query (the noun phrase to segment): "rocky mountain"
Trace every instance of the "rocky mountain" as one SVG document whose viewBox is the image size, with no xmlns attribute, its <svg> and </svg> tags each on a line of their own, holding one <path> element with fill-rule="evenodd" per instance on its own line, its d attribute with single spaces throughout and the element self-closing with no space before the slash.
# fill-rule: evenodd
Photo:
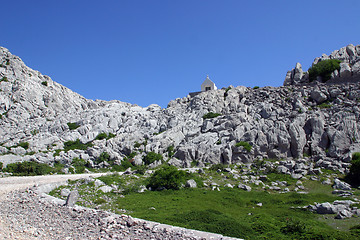
<svg viewBox="0 0 360 240">
<path fill-rule="evenodd" d="M 360 151 L 359 119 L 360 95 L 360 85 L 354 79 L 358 76 L 360 46 L 350 45 L 327 56 L 315 59 L 315 63 L 322 59 L 333 58 L 342 59 L 340 73 L 334 74 L 333 82 L 306 84 L 306 73 L 302 72 L 301 65 L 288 73 L 283 87 L 266 87 L 253 89 L 241 86 L 203 92 L 193 97 L 189 96 L 172 100 L 164 110 L 159 105 L 151 105 L 145 108 L 118 101 L 88 100 L 65 87 L 51 80 L 51 78 L 29 68 L 18 57 L 13 55 L 5 48 L 0 48 L 0 155 L 0 160 L 4 165 L 14 162 L 31 160 L 48 163 L 60 162 L 69 165 L 74 158 L 80 158 L 93 163 L 103 152 L 107 152 L 115 163 L 121 163 L 126 156 L 137 154 L 133 159 L 135 164 L 143 164 L 143 156 L 150 152 L 160 153 L 170 164 L 183 167 L 189 167 L 195 164 L 199 166 L 220 163 L 250 163 L 257 159 L 283 159 L 284 165 L 289 164 L 296 170 L 295 163 L 306 163 L 309 167 L 301 168 L 300 175 L 318 166 L 335 170 L 346 171 L 352 153 Z M 64 150 L 69 141 L 78 140 L 82 143 L 93 143 L 82 149 Z M 346 75 L 344 68 L 345 63 L 351 70 L 351 79 L 344 79 Z M 99 137 L 100 133 L 105 133 L 105 137 Z"/>
</svg>

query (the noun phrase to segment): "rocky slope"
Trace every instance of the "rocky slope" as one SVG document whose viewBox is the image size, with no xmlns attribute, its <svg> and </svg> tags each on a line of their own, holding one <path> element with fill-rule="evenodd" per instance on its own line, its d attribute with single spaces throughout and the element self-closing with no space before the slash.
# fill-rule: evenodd
<svg viewBox="0 0 360 240">
<path fill-rule="evenodd" d="M 134 160 L 136 164 L 142 164 L 142 156 L 151 151 L 162 154 L 170 164 L 189 168 L 193 164 L 200 166 L 215 163 L 232 163 L 241 162 L 248 163 L 258 158 L 297 159 L 334 170 L 346 171 L 352 153 L 360 150 L 359 122 L 360 86 L 357 82 L 351 81 L 330 84 L 294 85 L 295 80 L 287 81 L 284 87 L 268 87 L 253 89 L 240 86 L 204 92 L 192 97 L 188 96 L 171 101 L 165 110 L 154 104 L 145 108 L 118 101 L 94 101 L 86 99 L 38 72 L 27 67 L 19 57 L 12 55 L 6 48 L 0 48 L 0 114 L 0 160 L 5 165 L 12 162 L 32 160 L 50 163 L 57 161 L 68 164 L 76 157 L 92 162 L 103 152 L 108 152 L 112 160 L 119 163 L 132 152 L 138 153 Z M 63 149 L 64 142 L 78 139 L 84 143 L 93 141 L 93 146 L 85 150 L 62 151 L 58 154 L 54 154 L 56 149 Z M 359 46 L 354 47 L 353 56 L 348 53 L 347 46 L 329 57 L 349 59 L 352 69 L 359 64 Z M 112 133 L 116 136 L 110 139 L 94 140 L 99 133 Z M 218 117 L 207 119 L 202 118 L 208 112 L 221 113 Z M 249 143 L 252 147 L 248 149 L 235 144 L 240 142 Z M 173 145 L 175 155 L 171 157 L 167 149 Z M 79 127 L 71 130 L 67 123 L 76 123 Z M 29 148 L 21 147 L 24 142 L 29 143 Z"/>
</svg>

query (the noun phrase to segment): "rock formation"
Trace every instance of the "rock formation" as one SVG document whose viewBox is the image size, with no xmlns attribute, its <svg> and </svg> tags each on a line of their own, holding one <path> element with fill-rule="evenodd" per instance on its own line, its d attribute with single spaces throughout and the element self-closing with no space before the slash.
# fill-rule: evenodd
<svg viewBox="0 0 360 240">
<path fill-rule="evenodd" d="M 195 163 L 200 167 L 209 164 L 224 163 L 229 164 L 238 162 L 249 163 L 255 159 L 272 158 L 296 161 L 300 159 L 313 162 L 318 166 L 336 170 L 345 171 L 349 164 L 351 153 L 360 151 L 359 116 L 360 85 L 354 81 L 341 84 L 330 84 L 296 85 L 307 77 L 299 65 L 287 75 L 286 86 L 253 89 L 242 86 L 203 92 L 193 97 L 188 96 L 170 101 L 166 109 L 154 104 L 145 108 L 118 101 L 88 100 L 65 87 L 51 80 L 51 78 L 29 68 L 18 57 L 13 55 L 6 48 L 0 48 L 0 114 L 0 161 L 5 165 L 13 162 L 34 160 L 51 164 L 57 161 L 68 166 L 74 158 L 79 158 L 94 164 L 95 160 L 104 152 L 108 153 L 112 161 L 120 162 L 133 152 L 139 153 L 134 159 L 134 164 L 143 164 L 142 157 L 149 152 L 161 153 L 165 161 L 177 166 L 188 167 Z M 329 57 L 324 55 L 315 61 L 328 58 L 344 59 L 350 68 L 352 76 L 357 76 L 358 70 L 360 46 L 350 45 L 332 53 Z M 77 149 L 68 151 L 62 151 L 65 142 L 78 140 L 83 143 L 91 141 L 93 145 L 84 150 Z M 112 138 L 95 139 L 100 133 L 113 134 Z M 203 116 L 210 112 L 222 114 L 216 117 L 204 119 Z M 173 147 L 174 155 L 170 154 L 169 147 Z M 249 148 L 244 147 L 243 143 L 250 144 Z M 345 72 L 344 67 L 339 73 Z"/>
<path fill-rule="evenodd" d="M 332 84 L 336 83 L 357 82 L 360 80 L 360 45 L 355 46 L 351 44 L 338 50 L 333 51 L 329 56 L 324 54 L 320 57 L 315 58 L 314 63 L 313 61 L 312 66 L 324 60 L 333 59 L 337 59 L 341 61 L 340 66 L 340 70 L 335 70 L 331 75 L 331 79 L 326 82 Z M 287 72 L 286 77 L 284 82 L 284 86 L 295 85 L 300 85 L 309 84 L 309 73 L 303 71 L 301 63 L 296 63 L 295 68 Z M 321 83 L 321 78 L 317 80 Z"/>
</svg>

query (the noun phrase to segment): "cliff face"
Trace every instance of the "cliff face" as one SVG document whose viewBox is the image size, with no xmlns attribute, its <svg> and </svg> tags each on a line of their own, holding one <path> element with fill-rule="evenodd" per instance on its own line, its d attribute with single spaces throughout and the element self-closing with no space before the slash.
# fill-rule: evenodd
<svg viewBox="0 0 360 240">
<path fill-rule="evenodd" d="M 6 48 L 0 48 L 0 90 L 0 112 L 2 116 L 0 120 L 0 159 L 5 165 L 12 162 L 32 160 L 50 163 L 56 161 L 68 164 L 76 157 L 89 161 L 95 160 L 103 152 L 109 153 L 111 159 L 119 162 L 133 151 L 139 153 L 135 158 L 135 164 L 142 164 L 142 156 L 151 151 L 162 154 L 169 163 L 177 166 L 188 167 L 195 162 L 200 166 L 210 163 L 222 163 L 251 162 L 257 158 L 302 159 L 330 169 L 344 171 L 348 164 L 352 152 L 360 151 L 359 121 L 360 87 L 358 83 L 335 84 L 293 85 L 281 87 L 268 87 L 256 89 L 247 88 L 242 86 L 203 92 L 194 97 L 189 96 L 171 101 L 166 109 L 161 109 L 157 104 L 145 108 L 118 101 L 93 101 L 84 98 L 36 71 L 25 66 L 21 59 L 13 55 Z M 60 151 L 58 156 L 54 155 L 56 149 L 63 149 L 64 142 L 78 139 L 84 143 L 93 141 L 93 146 L 85 150 Z M 99 133 L 113 133 L 115 137 L 108 139 L 94 140 Z M 209 112 L 220 113 L 218 117 L 207 119 L 202 117 Z M 169 146 L 174 146 L 174 156 L 170 157 L 168 151 Z M 19 146 L 19 142 L 29 142 L 29 149 Z M 67 123 L 76 123 L 79 127 L 71 130 Z M 243 147 L 244 143 L 250 144 L 252 148 Z M 354 65 L 358 63 L 358 51 Z"/>
</svg>

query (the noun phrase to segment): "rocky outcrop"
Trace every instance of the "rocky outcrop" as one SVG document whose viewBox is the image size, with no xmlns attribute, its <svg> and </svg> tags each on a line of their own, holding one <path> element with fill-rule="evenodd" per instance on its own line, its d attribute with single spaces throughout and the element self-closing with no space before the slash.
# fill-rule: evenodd
<svg viewBox="0 0 360 240">
<path fill-rule="evenodd" d="M 0 48 L 0 80 L 0 104 L 0 160 L 5 165 L 12 162 L 33 160 L 52 164 L 56 162 L 64 163 L 67 170 L 74 158 L 84 159 L 88 164 L 96 166 L 96 159 L 104 152 L 108 152 L 110 160 L 118 164 L 133 151 L 139 153 L 132 161 L 138 165 L 143 164 L 142 159 L 148 152 L 160 153 L 165 161 L 180 167 L 189 167 L 195 163 L 200 167 L 209 164 L 224 163 L 229 164 L 238 162 L 251 163 L 255 159 L 273 158 L 294 161 L 310 161 L 318 167 L 345 172 L 352 153 L 360 150 L 359 135 L 359 113 L 360 85 L 356 83 L 326 85 L 319 83 L 314 86 L 305 86 L 267 87 L 256 89 L 247 88 L 242 86 L 203 92 L 193 97 L 188 96 L 170 101 L 167 108 L 163 109 L 157 105 L 151 105 L 145 108 L 118 101 L 88 100 L 24 65 L 21 59 L 13 55 L 6 48 Z M 84 150 L 62 151 L 65 142 L 78 139 L 83 143 L 91 141 L 93 145 Z M 303 172 L 285 166 L 283 170 L 300 177 Z M 304 76 L 299 65 L 293 75 L 301 80 Z M 357 60 L 358 52 L 351 55 L 341 55 L 350 61 Z M 209 112 L 222 114 L 211 119 L 202 119 Z M 111 138 L 94 139 L 100 133 L 113 134 Z M 108 163 L 102 162 L 100 167 L 106 167 Z M 173 149 L 170 155 L 169 146 Z"/>
<path fill-rule="evenodd" d="M 360 45 L 355 46 L 351 44 L 347 46 L 333 52 L 329 55 L 324 54 L 320 57 L 315 58 L 314 63 L 313 61 L 312 66 L 324 60 L 333 59 L 337 59 L 341 61 L 340 66 L 340 71 L 336 70 L 332 73 L 331 78 L 327 83 L 337 83 L 356 82 L 360 80 Z M 284 82 L 284 86 L 309 84 L 309 76 L 308 72 L 304 72 L 300 63 L 296 63 L 295 68 L 287 72 Z M 317 82 L 322 82 L 320 77 Z"/>
</svg>

